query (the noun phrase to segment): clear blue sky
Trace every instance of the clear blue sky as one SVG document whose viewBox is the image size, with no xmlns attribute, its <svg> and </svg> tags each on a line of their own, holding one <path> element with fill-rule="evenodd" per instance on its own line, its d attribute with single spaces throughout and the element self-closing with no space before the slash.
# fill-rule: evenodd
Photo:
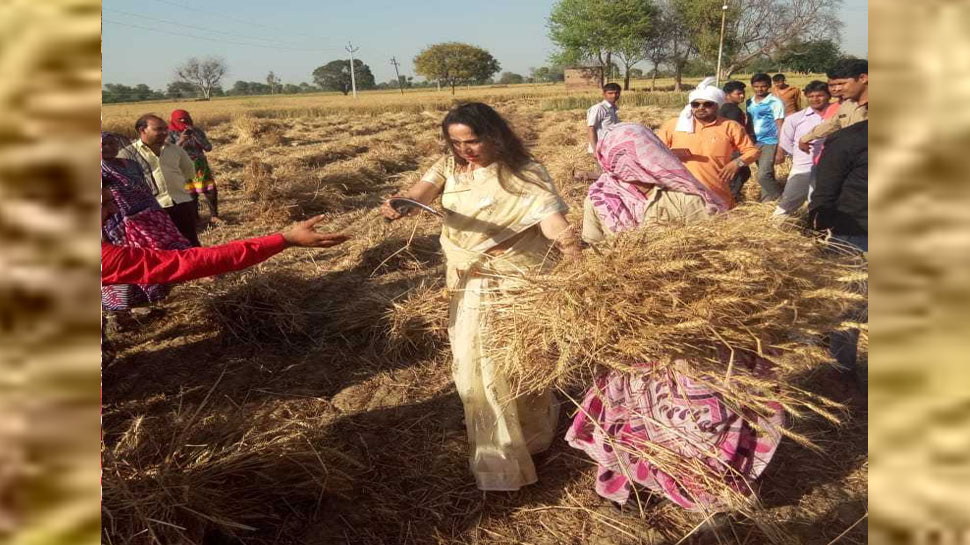
<svg viewBox="0 0 970 545">
<path fill-rule="evenodd" d="M 479 2 L 378 0 L 339 1 L 317 0 L 210 0 L 204 3 L 187 0 L 103 0 L 103 82 L 132 85 L 140 82 L 161 90 L 171 81 L 174 67 L 190 56 L 219 55 L 226 60 L 230 70 L 222 85 L 229 88 L 235 80 L 263 81 L 271 69 L 286 83 L 312 82 L 311 70 L 333 59 L 349 58 L 344 48 L 349 40 L 360 50 L 354 55 L 370 66 L 378 82 L 393 79 L 392 55 L 399 61 L 402 75 L 414 75 L 412 59 L 424 46 L 445 41 L 462 41 L 488 49 L 500 62 L 503 70 L 527 75 L 530 67 L 542 66 L 554 48 L 547 36 L 546 19 L 555 0 L 492 0 Z M 868 3 L 864 0 L 843 0 L 843 51 L 860 56 L 868 56 Z"/>
</svg>

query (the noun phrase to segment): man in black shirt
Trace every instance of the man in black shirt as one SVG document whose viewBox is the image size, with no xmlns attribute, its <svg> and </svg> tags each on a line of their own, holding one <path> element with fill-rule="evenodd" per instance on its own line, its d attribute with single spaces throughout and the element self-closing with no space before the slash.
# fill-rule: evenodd
<svg viewBox="0 0 970 545">
<path fill-rule="evenodd" d="M 726 101 L 720 108 L 718 114 L 720 116 L 737 122 L 747 128 L 746 117 L 746 113 L 738 106 L 745 101 L 745 90 L 746 86 L 743 82 L 731 80 L 725 83 L 722 89 L 726 96 Z M 745 182 L 750 178 L 751 172 L 749 166 L 743 166 L 735 175 L 730 184 L 730 188 L 736 203 L 741 201 L 741 191 Z M 736 158 L 740 155 L 736 152 L 732 155 L 732 159 Z"/>
<path fill-rule="evenodd" d="M 828 231 L 834 240 L 850 245 L 864 252 L 868 252 L 868 120 L 848 126 L 836 132 L 828 138 L 817 168 L 816 186 L 811 196 L 809 207 L 809 223 L 815 229 Z M 859 331 L 853 328 L 833 332 L 830 336 L 830 353 L 843 368 L 848 378 L 856 387 L 862 389 L 857 372 L 857 348 Z"/>
<path fill-rule="evenodd" d="M 809 207 L 809 220 L 813 229 L 830 231 L 833 237 L 856 247 L 864 252 L 868 251 L 867 223 L 868 213 L 868 120 L 841 129 L 828 138 L 817 168 L 817 179 Z"/>
</svg>

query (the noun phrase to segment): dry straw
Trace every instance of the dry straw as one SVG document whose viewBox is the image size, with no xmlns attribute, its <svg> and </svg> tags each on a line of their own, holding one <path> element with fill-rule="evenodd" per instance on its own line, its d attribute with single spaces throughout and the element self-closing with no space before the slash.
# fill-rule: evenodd
<svg viewBox="0 0 970 545">
<path fill-rule="evenodd" d="M 560 265 L 552 274 L 524 279 L 518 288 L 496 296 L 490 307 L 496 341 L 493 355 L 514 379 L 517 391 L 536 391 L 555 386 L 582 386 L 597 372 L 608 369 L 631 373 L 637 363 L 658 362 L 657 373 L 671 365 L 719 391 L 730 405 L 766 414 L 770 400 L 779 402 L 795 417 L 814 411 L 835 422 L 834 404 L 797 386 L 799 374 L 813 371 L 828 358 L 820 346 L 824 335 L 839 326 L 845 316 L 865 298 L 861 290 L 868 271 L 862 257 L 805 235 L 793 224 L 774 221 L 763 205 L 745 206 L 702 223 L 663 229 L 657 228 L 626 233 L 586 253 L 581 263 Z M 769 380 L 746 364 L 755 355 L 775 364 L 775 378 Z"/>
<path fill-rule="evenodd" d="M 136 417 L 111 448 L 103 448 L 104 471 L 103 478 L 102 528 L 110 543 L 199 543 L 207 528 L 216 528 L 224 535 L 246 537 L 259 528 L 276 526 L 290 514 L 283 506 L 295 507 L 309 505 L 311 510 L 317 510 L 325 495 L 339 495 L 349 490 L 353 478 L 345 472 L 359 470 L 362 465 L 337 450 L 323 446 L 333 442 L 298 419 L 285 419 L 270 411 L 252 423 L 248 414 L 204 412 L 207 401 L 222 378 L 222 374 L 195 411 L 150 418 Z"/>
</svg>

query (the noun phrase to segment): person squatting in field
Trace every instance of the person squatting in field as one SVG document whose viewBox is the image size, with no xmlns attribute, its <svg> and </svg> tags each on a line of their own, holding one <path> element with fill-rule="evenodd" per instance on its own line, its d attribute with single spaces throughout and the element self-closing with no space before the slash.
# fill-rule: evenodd
<svg viewBox="0 0 970 545">
<path fill-rule="evenodd" d="M 614 370 L 597 378 L 587 393 L 565 437 L 570 445 L 587 453 L 597 464 L 596 493 L 619 504 L 624 504 L 638 484 L 688 510 L 720 509 L 724 486 L 743 495 L 751 491 L 751 482 L 764 470 L 778 446 L 783 416 L 780 405 L 769 403 L 776 411 L 767 416 L 736 412 L 717 392 L 673 366 L 656 371 L 654 361 L 634 364 L 644 372 L 623 373 Z M 583 228 L 583 238 L 594 243 L 603 240 L 603 225 L 612 234 L 634 229 L 650 229 L 696 222 L 728 209 L 728 200 L 699 181 L 648 128 L 634 123 L 621 123 L 607 132 L 596 153 L 605 174 L 590 188 Z M 758 368 L 767 368 L 764 362 L 751 358 L 743 363 Z M 666 462 L 662 467 L 655 462 L 657 453 L 665 452 Z"/>
</svg>

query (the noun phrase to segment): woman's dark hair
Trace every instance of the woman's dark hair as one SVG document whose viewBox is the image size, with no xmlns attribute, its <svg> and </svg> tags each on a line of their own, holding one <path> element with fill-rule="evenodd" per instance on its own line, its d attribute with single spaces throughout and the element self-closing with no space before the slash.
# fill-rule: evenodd
<svg viewBox="0 0 970 545">
<path fill-rule="evenodd" d="M 441 126 L 443 136 L 458 163 L 464 165 L 465 161 L 455 151 L 451 145 L 448 129 L 451 125 L 462 124 L 471 128 L 479 139 L 490 146 L 498 161 L 515 171 L 519 170 L 533 159 L 518 136 L 512 130 L 508 123 L 491 107 L 483 103 L 474 102 L 460 104 L 449 111 L 443 120 Z"/>
<path fill-rule="evenodd" d="M 483 103 L 474 102 L 457 105 L 447 113 L 441 124 L 442 134 L 458 165 L 467 165 L 466 161 L 457 153 L 452 145 L 448 130 L 451 125 L 460 124 L 470 127 L 477 137 L 489 146 L 500 166 L 508 169 L 517 177 L 531 183 L 529 177 L 523 175 L 522 169 L 534 159 L 521 140 L 513 131 L 505 119 L 491 107 Z"/>
</svg>

